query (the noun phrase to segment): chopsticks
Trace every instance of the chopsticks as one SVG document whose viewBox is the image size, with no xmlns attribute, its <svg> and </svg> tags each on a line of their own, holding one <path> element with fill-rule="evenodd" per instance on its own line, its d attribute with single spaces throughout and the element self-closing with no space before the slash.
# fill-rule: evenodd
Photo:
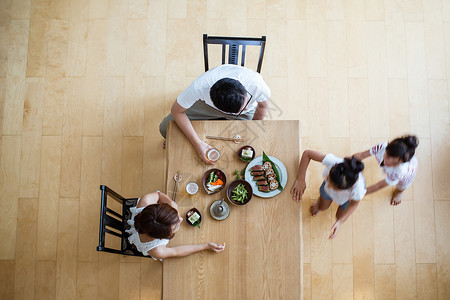
<svg viewBox="0 0 450 300">
<path fill-rule="evenodd" d="M 245 141 L 245 139 L 240 137 L 241 136 L 236 136 L 232 138 L 223 137 L 217 136 L 206 136 L 206 138 L 211 139 L 221 140 L 237 142 L 241 142 Z"/>
</svg>

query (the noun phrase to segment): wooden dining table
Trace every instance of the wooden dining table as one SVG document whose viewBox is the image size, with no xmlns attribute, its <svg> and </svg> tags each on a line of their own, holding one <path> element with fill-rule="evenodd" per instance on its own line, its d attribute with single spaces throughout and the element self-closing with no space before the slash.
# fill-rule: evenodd
<svg viewBox="0 0 450 300">
<path fill-rule="evenodd" d="M 300 124 L 297 120 L 227 121 L 193 121 L 192 125 L 200 138 L 220 151 L 221 156 L 214 165 L 205 164 L 198 156 L 194 148 L 173 121 L 169 123 L 167 137 L 167 154 L 166 193 L 173 199 L 175 184 L 174 175 L 178 173 L 181 177 L 177 190 L 176 199 L 180 213 L 184 219 L 187 211 L 194 207 L 200 211 L 202 218 L 199 229 L 184 222 L 168 246 L 213 242 L 226 244 L 225 250 L 218 254 L 208 251 L 203 251 L 186 257 L 164 259 L 163 264 L 163 299 L 302 299 L 302 238 L 301 205 L 291 199 L 290 190 L 297 175 L 300 150 Z M 280 160 L 285 166 L 288 179 L 283 191 L 274 197 L 265 198 L 254 195 L 248 204 L 236 207 L 227 200 L 226 187 L 217 194 L 208 195 L 202 185 L 202 177 L 209 169 L 218 168 L 226 174 L 227 185 L 235 179 L 234 172 L 246 168 L 247 164 L 238 158 L 237 153 L 243 145 L 251 145 L 255 150 L 257 157 L 265 153 Z M 227 201 L 230 207 L 230 215 L 224 220 L 218 221 L 210 216 L 210 207 L 212 203 L 223 198 Z M 233 137 L 238 135 L 245 140 L 241 143 L 205 138 L 210 136 Z M 187 193 L 185 185 L 190 182 L 196 182 L 199 186 L 199 191 L 192 196 Z"/>
</svg>

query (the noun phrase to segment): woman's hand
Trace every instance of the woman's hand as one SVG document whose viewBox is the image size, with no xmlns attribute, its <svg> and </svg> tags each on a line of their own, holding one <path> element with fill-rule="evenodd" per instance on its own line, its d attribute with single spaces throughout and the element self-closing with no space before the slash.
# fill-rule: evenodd
<svg viewBox="0 0 450 300">
<path fill-rule="evenodd" d="M 295 200 L 298 202 L 302 200 L 302 196 L 306 188 L 306 184 L 305 180 L 297 179 L 291 189 L 290 193 L 292 194 L 293 198 L 293 200 Z"/>
<path fill-rule="evenodd" d="M 334 224 L 331 229 L 331 233 L 329 237 L 329 239 L 333 239 L 337 234 L 338 231 L 341 224 L 341 223 L 338 219 Z"/>
<path fill-rule="evenodd" d="M 224 250 L 225 248 L 225 242 L 224 244 L 208 243 L 206 249 L 213 252 L 218 253 Z"/>
<path fill-rule="evenodd" d="M 209 150 L 213 148 L 212 147 L 206 143 L 202 141 L 200 141 L 196 146 L 195 144 L 195 148 L 199 157 L 207 164 L 215 164 L 209 160 L 208 160 L 206 155 Z"/>
</svg>

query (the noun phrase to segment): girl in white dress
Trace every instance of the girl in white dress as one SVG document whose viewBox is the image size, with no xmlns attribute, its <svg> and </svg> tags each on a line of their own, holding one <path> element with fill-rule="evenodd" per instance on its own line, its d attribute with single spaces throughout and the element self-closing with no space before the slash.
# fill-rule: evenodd
<svg viewBox="0 0 450 300">
<path fill-rule="evenodd" d="M 134 244 L 139 251 L 145 255 L 149 255 L 156 259 L 162 259 L 170 257 L 181 257 L 205 250 L 209 250 L 213 252 L 218 253 L 225 249 L 225 244 L 208 243 L 196 245 L 187 245 L 172 247 L 167 247 L 168 242 L 175 234 L 180 229 L 180 225 L 183 220 L 179 214 L 177 204 L 166 195 L 160 192 L 156 192 L 145 195 L 138 200 L 137 206 L 130 209 L 132 216 L 128 223 L 132 227 L 127 231 L 130 235 L 128 239 L 130 243 Z"/>
<path fill-rule="evenodd" d="M 415 154 L 415 150 L 419 143 L 417 136 L 409 135 L 397 138 L 390 142 L 386 142 L 375 145 L 368 150 L 355 154 L 355 156 L 362 160 L 372 155 L 374 155 L 383 171 L 386 175 L 386 178 L 367 188 L 367 193 L 369 194 L 377 191 L 389 185 L 395 185 L 396 187 L 391 199 L 390 204 L 395 206 L 401 203 L 402 192 L 412 184 L 417 172 L 418 164 Z"/>
<path fill-rule="evenodd" d="M 311 150 L 305 150 L 302 155 L 299 168 L 298 176 L 291 190 L 294 200 L 298 201 L 302 201 L 302 196 L 306 188 L 305 176 L 310 161 L 313 160 L 322 163 L 325 167 L 323 174 L 324 180 L 320 188 L 320 195 L 318 200 L 310 208 L 311 213 L 314 217 L 320 212 L 328 209 L 333 201 L 339 205 L 336 214 L 336 221 L 331 229 L 330 239 L 335 237 L 341 224 L 345 222 L 350 215 L 355 211 L 360 201 L 366 193 L 365 180 L 361 172 L 364 168 L 363 162 L 354 157 L 342 159 L 332 154 L 326 154 Z"/>
</svg>

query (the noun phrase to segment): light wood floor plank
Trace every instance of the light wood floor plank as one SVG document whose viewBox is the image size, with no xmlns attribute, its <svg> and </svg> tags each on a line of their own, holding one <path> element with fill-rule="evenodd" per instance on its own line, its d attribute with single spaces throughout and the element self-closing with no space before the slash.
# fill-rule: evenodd
<svg viewBox="0 0 450 300">
<path fill-rule="evenodd" d="M 362 200 L 353 216 L 353 276 L 354 280 L 353 284 L 354 288 L 353 295 L 353 299 L 374 299 L 374 288 L 375 284 L 374 273 L 374 215 L 373 203 L 369 201 Z"/>
<path fill-rule="evenodd" d="M 56 295 L 56 261 L 50 260 L 45 260 L 41 261 L 37 260 L 36 263 L 36 273 L 35 290 L 34 299 L 40 299 L 44 300 L 49 299 L 54 299 Z"/>
<path fill-rule="evenodd" d="M 82 114 L 83 110 L 82 105 L 82 99 L 84 98 L 85 84 L 85 79 L 80 77 L 80 78 L 71 77 L 66 79 L 66 89 L 64 102 L 62 132 L 61 172 L 60 185 L 60 197 L 66 198 L 69 197 L 79 197 L 80 193 L 81 167 L 82 132 Z"/>
<path fill-rule="evenodd" d="M 107 300 L 112 299 L 119 299 L 119 287 L 118 283 L 120 278 L 119 276 L 120 266 L 120 256 L 110 253 L 105 252 L 99 253 L 98 286 L 98 299 L 103 299 Z M 157 288 L 162 289 L 162 284 Z M 149 276 L 147 279 L 154 278 Z"/>
<path fill-rule="evenodd" d="M 84 103 L 83 118 L 83 136 L 101 136 L 102 134 L 104 111 L 104 97 L 105 91 L 104 82 L 104 78 L 106 66 L 106 43 L 107 21 L 102 19 L 94 19 L 89 22 L 89 26 L 87 44 L 86 83 L 86 95 Z"/>
<path fill-rule="evenodd" d="M 140 275 L 141 279 L 140 286 L 140 298 L 149 300 L 154 299 L 161 299 L 162 295 L 162 277 L 163 265 L 160 261 L 155 261 L 152 259 L 141 259 L 141 271 Z M 147 280 L 147 278 L 154 278 L 157 280 Z"/>
<path fill-rule="evenodd" d="M 29 22 L 28 20 L 12 20 L 9 26 L 9 44 L 7 68 L 6 94 L 4 104 L 3 131 L 3 135 L 20 135 L 22 130 L 23 112 L 23 106 L 25 94 L 25 75 L 27 59 L 28 42 Z"/>
<path fill-rule="evenodd" d="M 417 299 L 438 299 L 438 288 L 437 271 L 436 264 L 416 264 L 417 290 Z"/>
<path fill-rule="evenodd" d="M 373 195 L 374 236 L 374 262 L 377 264 L 388 264 L 395 263 L 394 248 L 394 240 L 393 207 L 388 204 L 384 199 L 382 192 L 377 192 L 379 193 Z"/>
<path fill-rule="evenodd" d="M 66 72 L 67 48 L 68 38 L 68 22 L 64 19 L 58 20 L 52 19 L 49 23 L 49 29 L 47 45 L 48 49 L 48 56 L 46 74 L 46 91 L 45 108 L 43 122 L 43 135 L 62 135 L 63 119 L 64 103 L 66 84 L 66 80 L 65 76 Z"/>
<path fill-rule="evenodd" d="M 327 47 L 326 40 L 327 28 L 325 16 L 325 0 L 318 1 L 306 1 L 306 17 L 307 39 L 306 39 L 308 63 L 308 76 L 313 77 L 320 77 L 327 76 Z"/>
<path fill-rule="evenodd" d="M 327 21 L 327 40 L 328 66 L 329 64 L 328 72 L 329 108 L 330 137 L 349 137 L 349 110 L 347 70 L 346 45 L 346 25 L 344 21 Z"/>
<path fill-rule="evenodd" d="M 27 76 L 34 77 L 42 77 L 46 75 L 47 61 L 49 57 L 47 47 L 47 41 L 50 28 L 50 16 L 51 0 L 38 0 L 36 1 L 32 1 L 30 17 L 29 47 L 27 63 Z"/>
<path fill-rule="evenodd" d="M 355 0 L 348 0 L 346 3 L 346 22 L 347 44 L 348 74 L 348 78 L 367 78 L 367 68 L 368 64 L 367 59 L 367 47 L 366 40 L 364 11 L 365 9 L 363 1 Z"/>
<path fill-rule="evenodd" d="M 127 103 L 124 107 L 123 116 L 123 132 L 124 136 L 143 136 L 144 127 L 144 109 L 145 87 L 145 74 L 148 52 L 148 47 L 145 38 L 133 35 L 132 33 L 140 30 L 140 28 L 145 28 L 146 24 L 145 20 L 138 19 L 136 20 L 129 20 L 128 23 L 127 62 L 129 62 L 126 67 L 125 88 L 125 95 Z"/>
<path fill-rule="evenodd" d="M 81 174 L 80 195 L 80 206 L 79 217 L 78 236 L 83 237 L 78 240 L 78 262 L 94 262 L 98 261 L 98 254 L 95 247 L 98 245 L 98 228 L 100 212 L 100 195 L 99 186 L 101 183 L 102 145 L 102 137 L 83 137 L 82 146 Z M 94 268 L 89 264 L 85 264 L 82 271 L 79 270 L 79 276 L 85 272 L 90 268 Z"/>
<path fill-rule="evenodd" d="M 32 1 L 30 0 L 20 0 L 16 1 L 11 1 L 10 14 L 11 18 L 14 19 L 26 19 L 30 18 L 31 5 Z"/>
<path fill-rule="evenodd" d="M 403 1 L 404 7 L 404 13 L 403 11 L 405 21 L 408 22 L 418 22 L 423 21 L 423 1 L 417 0 L 413 0 L 411 1 Z"/>
<path fill-rule="evenodd" d="M 16 248 L 15 263 L 14 297 L 18 299 L 31 299 L 34 297 L 35 277 L 36 251 L 37 227 L 38 203 L 38 199 L 19 199 L 18 204 L 17 244 Z"/>
<path fill-rule="evenodd" d="M 10 21 L 9 16 L 6 12 L 6 8 L 4 7 L 0 7 L 0 19 L 5 20 L 0 26 L 0 76 L 1 78 L 5 78 L 7 73 L 7 68 L 9 41 L 9 29 Z M 6 4 L 8 2 L 6 1 L 2 1 L 2 4 Z"/>
<path fill-rule="evenodd" d="M 50 17 L 53 19 L 68 19 L 69 15 L 70 0 L 58 0 L 54 1 L 55 0 L 51 1 L 51 8 Z"/>
<path fill-rule="evenodd" d="M 353 299 L 353 264 L 333 264 L 333 299 Z"/>
<path fill-rule="evenodd" d="M 140 299 L 140 283 L 137 279 L 140 275 L 140 267 L 141 269 L 140 263 L 120 263 L 120 268 L 119 291 L 119 299 Z"/>
<path fill-rule="evenodd" d="M 42 123 L 45 95 L 45 80 L 38 78 L 30 78 L 26 80 L 26 92 L 24 106 L 22 140 L 22 144 L 27 146 L 21 148 L 20 182 L 19 197 L 26 198 L 39 198 L 41 147 Z"/>
<path fill-rule="evenodd" d="M 21 140 L 20 136 L 2 136 L 2 145 L 0 165 L 0 182 L 2 183 L 0 186 L 0 230 L 3 241 L 0 245 L 0 259 L 14 259 L 15 255 L 17 221 L 18 205 L 19 183 L 20 158 L 21 144 Z"/>
<path fill-rule="evenodd" d="M 394 264 L 375 264 L 375 300 L 381 300 L 396 299 L 396 270 Z"/>
<path fill-rule="evenodd" d="M 60 136 L 42 136 L 41 164 L 39 202 L 38 228 L 37 235 L 37 260 L 50 260 L 55 261 L 57 254 L 57 238 L 58 216 L 60 181 L 61 140 Z"/>
<path fill-rule="evenodd" d="M 76 284 L 77 280 L 77 270 L 78 264 L 77 257 L 78 233 L 74 232 L 74 228 L 78 228 L 79 224 L 79 198 L 61 198 L 59 201 L 58 224 L 58 236 L 56 282 L 56 299 L 76 299 L 77 295 L 77 288 Z"/>
<path fill-rule="evenodd" d="M 270 46 L 266 46 L 265 58 L 267 58 L 264 64 L 264 71 L 271 76 L 280 77 L 287 77 L 287 53 L 288 41 L 286 40 L 287 32 L 287 26 L 286 21 L 277 18 L 273 18 L 268 20 L 266 26 L 267 36 L 270 36 L 273 44 L 270 45 L 278 45 L 276 47 Z M 254 70 L 256 70 L 257 62 L 254 60 L 250 60 L 251 56 L 249 54 L 249 59 L 247 62 L 248 66 Z M 245 33 L 241 34 L 245 36 Z M 249 63 L 251 61 L 254 63 Z"/>
<path fill-rule="evenodd" d="M 408 69 L 408 77 L 409 97 L 410 109 L 411 131 L 415 133 L 420 137 L 424 138 L 428 138 L 430 134 L 428 102 L 426 72 L 426 68 L 424 38 L 424 30 L 423 23 L 415 22 L 408 23 L 405 23 L 407 59 Z"/>
<path fill-rule="evenodd" d="M 409 109 L 408 88 L 408 84 L 406 79 L 388 79 L 388 86 L 389 108 L 390 130 L 390 135 L 393 139 L 393 137 L 401 136 L 410 133 L 410 114 Z"/>
<path fill-rule="evenodd" d="M 128 19 L 145 19 L 147 16 L 148 5 L 148 1 L 144 0 L 139 0 L 135 1 L 129 2 L 128 9 Z M 176 3 L 179 5 L 174 5 L 176 6 L 180 5 L 178 4 L 180 3 Z"/>
<path fill-rule="evenodd" d="M 67 53 L 67 63 L 66 76 L 85 76 L 86 72 L 86 61 L 88 24 L 89 6 L 89 0 L 81 0 L 77 1 L 70 1 L 69 14 L 68 50 Z"/>
<path fill-rule="evenodd" d="M 108 16 L 108 0 L 90 0 L 89 3 L 89 19 L 106 19 Z"/>
<path fill-rule="evenodd" d="M 431 154 L 433 182 L 433 195 L 435 200 L 450 200 L 450 187 L 448 183 L 450 179 L 448 168 L 450 165 L 450 157 L 448 154 L 449 147 L 448 138 L 450 135 L 450 130 L 449 126 L 442 126 L 442 124 L 449 124 L 449 102 L 447 86 L 447 81 L 443 80 L 428 80 L 428 87 L 430 115 L 431 142 Z"/>
<path fill-rule="evenodd" d="M 107 42 L 106 75 L 113 76 L 124 76 L 126 67 L 126 56 L 127 34 L 127 2 L 118 0 L 109 0 L 108 11 L 107 38 Z"/>
<path fill-rule="evenodd" d="M 370 116 L 370 112 L 368 94 L 368 84 L 367 79 L 354 79 L 352 78 L 348 80 L 349 90 L 349 124 L 350 146 L 350 153 L 354 153 L 363 151 L 371 146 L 370 139 L 370 122 L 368 122 Z M 364 177 L 368 173 L 370 173 L 366 167 L 364 171 Z M 368 180 L 367 176 L 365 180 Z"/>
<path fill-rule="evenodd" d="M 448 246 L 450 242 L 449 240 L 450 234 L 449 226 L 445 223 L 448 218 L 450 211 L 450 201 L 435 201 L 436 230 L 436 243 L 437 265 L 438 293 L 438 299 L 445 299 L 450 293 L 450 276 L 448 271 L 450 267 L 450 251 Z"/>
<path fill-rule="evenodd" d="M 7 260 L 1 259 L 0 262 L 0 271 L 1 269 L 0 276 L 0 295 L 1 299 L 14 299 L 14 289 L 11 287 L 14 287 L 15 281 L 14 283 L 15 275 L 14 277 L 15 267 L 15 261 L 13 260 Z"/>
<path fill-rule="evenodd" d="M 78 265 L 77 280 L 76 285 L 77 283 L 77 299 L 97 299 L 98 283 L 98 262 L 79 262 Z"/>
<path fill-rule="evenodd" d="M 419 164 L 417 174 L 412 187 L 414 195 L 414 212 L 421 212 L 414 215 L 415 219 L 414 226 L 415 224 L 416 254 L 416 263 L 436 263 L 436 241 L 434 231 L 435 233 L 434 209 L 433 204 L 434 206 L 432 187 L 432 171 L 430 163 L 431 159 L 430 139 L 421 139 L 420 144 L 420 150 L 417 151 L 417 157 Z"/>
<path fill-rule="evenodd" d="M 143 161 L 143 142 L 144 142 L 142 137 L 127 137 L 123 139 L 123 161 L 122 172 L 123 176 L 122 183 L 122 196 L 127 197 L 140 197 L 143 193 L 143 167 L 142 169 Z"/>
<path fill-rule="evenodd" d="M 396 274 L 396 297 L 400 299 L 413 299 L 417 298 L 416 289 L 415 239 L 412 230 L 414 222 L 414 205 L 409 201 L 405 201 L 399 206 L 395 207 L 394 212 L 395 250 Z"/>
<path fill-rule="evenodd" d="M 368 80 L 369 94 L 371 137 L 384 138 L 389 137 L 389 116 L 386 112 L 388 111 L 389 107 L 387 95 L 387 72 L 385 67 L 387 63 L 386 54 L 386 37 L 384 24 L 380 22 L 366 22 L 366 34 L 368 57 Z"/>
<path fill-rule="evenodd" d="M 168 10 L 166 1 L 157 1 L 151 0 L 148 5 L 147 32 L 148 52 L 153 54 L 148 57 L 148 62 L 146 72 L 146 76 L 163 76 L 166 71 L 166 43 L 167 35 L 166 37 L 167 23 L 167 14 Z"/>
<path fill-rule="evenodd" d="M 407 76 L 406 47 L 405 49 L 405 34 L 403 20 L 403 0 L 395 0 L 393 1 L 385 1 L 386 46 L 387 66 L 388 70 L 387 72 L 389 78 L 406 78 Z"/>
<path fill-rule="evenodd" d="M 383 21 L 385 16 L 384 1 L 382 0 L 366 0 L 364 1 L 365 7 L 365 17 L 367 21 Z"/>
<path fill-rule="evenodd" d="M 446 67 L 444 63 L 445 59 L 444 32 L 442 17 L 442 9 L 441 0 L 428 0 L 424 6 L 424 33 L 427 69 L 427 77 L 430 79 L 446 79 Z"/>
</svg>

